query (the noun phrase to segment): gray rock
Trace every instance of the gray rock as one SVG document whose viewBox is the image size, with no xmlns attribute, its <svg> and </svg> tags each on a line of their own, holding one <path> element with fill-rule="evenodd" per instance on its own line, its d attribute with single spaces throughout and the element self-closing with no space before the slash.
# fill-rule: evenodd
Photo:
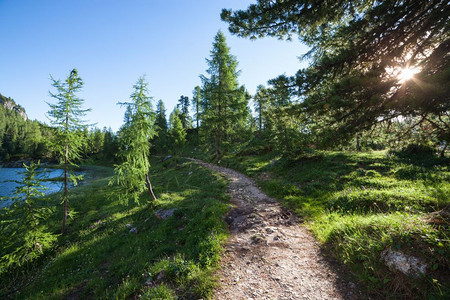
<svg viewBox="0 0 450 300">
<path fill-rule="evenodd" d="M 419 259 L 415 257 L 407 255 L 401 252 L 390 249 L 385 249 L 381 254 L 381 260 L 392 270 L 397 270 L 408 276 L 414 277 L 418 277 L 421 275 L 426 273 L 427 264 L 423 262 Z"/>
<path fill-rule="evenodd" d="M 173 209 L 162 210 L 162 209 L 154 211 L 155 216 L 161 219 L 166 219 L 172 216 L 176 210 L 175 208 L 171 208 Z"/>
</svg>

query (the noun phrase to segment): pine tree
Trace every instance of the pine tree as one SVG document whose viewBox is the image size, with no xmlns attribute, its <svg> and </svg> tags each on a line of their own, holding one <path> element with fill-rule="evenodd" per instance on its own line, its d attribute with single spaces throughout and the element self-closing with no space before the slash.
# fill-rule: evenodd
<svg viewBox="0 0 450 300">
<path fill-rule="evenodd" d="M 61 165 L 63 165 L 64 173 L 63 210 L 62 233 L 64 234 L 66 230 L 66 225 L 68 210 L 69 180 L 75 183 L 82 177 L 76 176 L 69 170 L 69 166 L 76 166 L 75 162 L 80 158 L 81 152 L 85 141 L 80 134 L 80 131 L 84 130 L 87 126 L 81 118 L 90 110 L 82 108 L 84 100 L 77 97 L 76 94 L 83 88 L 83 82 L 76 69 L 73 69 L 65 81 L 56 80 L 51 77 L 53 87 L 57 89 L 55 94 L 50 92 L 50 96 L 57 100 L 57 104 L 48 104 L 51 110 L 47 113 L 55 130 L 54 140 L 52 143 L 53 149 L 55 149 L 59 156 Z"/>
<path fill-rule="evenodd" d="M 107 130 L 106 126 L 103 130 L 104 139 L 103 148 L 103 156 L 106 160 L 110 160 L 110 161 L 114 160 L 115 155 L 118 149 L 117 140 L 117 136 L 115 135 L 110 126 Z"/>
<path fill-rule="evenodd" d="M 159 100 L 157 104 L 156 115 L 155 125 L 156 131 L 156 136 L 154 140 L 155 147 L 157 152 L 160 153 L 164 153 L 167 151 L 168 137 L 167 138 L 168 132 L 168 126 L 166 116 L 166 112 L 163 100 Z"/>
<path fill-rule="evenodd" d="M 215 153 L 216 159 L 220 158 L 225 148 L 233 142 L 239 135 L 238 133 L 244 129 L 248 120 L 249 111 L 247 106 L 248 102 L 244 87 L 239 87 L 237 79 L 239 73 L 236 68 L 238 63 L 235 57 L 230 54 L 230 50 L 226 43 L 225 37 L 223 33 L 219 31 L 215 37 L 210 57 L 207 61 L 209 68 L 207 71 L 210 77 L 201 76 L 203 84 L 203 105 L 202 124 L 201 129 L 206 141 L 214 144 Z M 208 138 L 213 137 L 213 141 Z"/>
<path fill-rule="evenodd" d="M 182 95 L 178 101 L 177 107 L 179 110 L 179 117 L 182 123 L 183 127 L 183 128 L 187 129 L 192 128 L 192 120 L 190 116 L 189 115 L 189 107 L 190 103 L 188 97 Z"/>
<path fill-rule="evenodd" d="M 410 117 L 419 119 L 412 126 L 430 125 L 441 140 L 450 141 L 450 74 L 450 38 L 448 21 L 449 11 L 448 1 L 442 0 L 416 1 L 386 0 L 382 1 L 364 0 L 332 1 L 316 1 L 302 0 L 273 1 L 259 0 L 247 9 L 238 11 L 222 10 L 221 18 L 230 23 L 229 31 L 240 36 L 254 38 L 268 36 L 291 39 L 296 36 L 312 49 L 304 56 L 312 62 L 308 68 L 301 70 L 286 83 L 286 89 L 293 87 L 304 102 L 298 108 L 309 113 L 311 118 L 320 118 L 327 123 L 324 129 L 332 133 L 334 141 L 344 139 L 336 139 L 336 133 L 349 139 L 359 132 L 372 128 L 383 122 L 387 123 Z"/>
<path fill-rule="evenodd" d="M 200 86 L 196 86 L 193 91 L 192 104 L 194 111 L 194 116 L 196 124 L 196 128 L 198 129 L 200 124 L 202 109 L 202 100 L 203 102 L 202 96 L 202 92 Z"/>
<path fill-rule="evenodd" d="M 156 200 L 149 177 L 149 171 L 150 165 L 149 161 L 150 147 L 149 139 L 153 138 L 156 132 L 154 124 L 155 116 L 148 94 L 148 83 L 141 77 L 134 86 L 134 92 L 130 95 L 131 102 L 119 103 L 121 105 L 126 107 L 125 118 L 125 123 L 120 130 L 120 150 L 117 157 L 121 160 L 120 164 L 115 165 L 115 174 L 109 184 L 113 185 L 117 184 L 121 189 L 121 193 L 119 193 L 119 198 L 127 202 L 130 198 L 139 204 L 139 195 L 146 189 L 153 200 Z"/>
<path fill-rule="evenodd" d="M 266 127 L 266 118 L 268 106 L 269 98 L 268 91 L 263 85 L 259 85 L 257 88 L 256 95 L 255 93 L 254 99 L 255 111 L 258 115 L 257 119 L 258 121 L 258 127 L 259 131 L 263 131 L 263 126 Z"/>
<path fill-rule="evenodd" d="M 182 150 L 186 142 L 186 131 L 182 124 L 179 111 L 176 107 L 172 113 L 171 112 L 170 119 L 170 124 L 169 135 L 172 147 L 174 153 L 178 155 Z"/>
</svg>

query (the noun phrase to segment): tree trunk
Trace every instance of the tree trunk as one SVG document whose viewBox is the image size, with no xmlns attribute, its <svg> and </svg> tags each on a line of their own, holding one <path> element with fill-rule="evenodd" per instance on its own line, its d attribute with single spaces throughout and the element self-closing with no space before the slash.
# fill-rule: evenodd
<svg viewBox="0 0 450 300">
<path fill-rule="evenodd" d="M 157 199 L 154 194 L 152 188 L 152 186 L 147 172 L 146 177 L 147 178 L 145 178 L 148 190 L 149 193 L 153 200 L 154 201 L 158 200 Z"/>
<path fill-rule="evenodd" d="M 360 136 L 359 133 L 356 137 L 356 149 L 357 151 L 361 151 L 360 140 Z"/>
<path fill-rule="evenodd" d="M 68 208 L 67 202 L 68 194 L 68 145 L 65 146 L 64 165 L 64 185 L 63 204 L 63 214 L 62 229 L 62 233 L 64 236 L 66 229 L 66 224 Z"/>
</svg>

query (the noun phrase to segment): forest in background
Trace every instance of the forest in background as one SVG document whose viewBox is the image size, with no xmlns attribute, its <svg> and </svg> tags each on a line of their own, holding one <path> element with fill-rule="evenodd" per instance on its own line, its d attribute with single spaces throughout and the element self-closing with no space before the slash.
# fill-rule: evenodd
<svg viewBox="0 0 450 300">
<path fill-rule="evenodd" d="M 54 133 L 54 129 L 50 126 L 40 121 L 28 119 L 25 109 L 16 103 L 13 98 L 8 98 L 0 94 L 0 160 L 4 165 L 11 161 L 30 161 L 30 159 L 47 161 L 55 163 L 57 160 L 56 152 L 52 152 L 50 143 Z M 87 128 L 78 134 L 86 140 L 83 151 L 83 158 L 94 157 L 96 159 L 113 160 L 117 147 L 116 134 L 110 129 Z"/>
</svg>

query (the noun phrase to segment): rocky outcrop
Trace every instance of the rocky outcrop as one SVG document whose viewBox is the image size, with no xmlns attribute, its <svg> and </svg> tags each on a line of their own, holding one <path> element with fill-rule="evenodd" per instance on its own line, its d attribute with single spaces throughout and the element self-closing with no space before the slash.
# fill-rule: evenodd
<svg viewBox="0 0 450 300">
<path fill-rule="evenodd" d="M 1 105 L 6 108 L 6 109 L 15 111 L 18 114 L 25 120 L 29 119 L 28 118 L 24 108 L 19 105 L 17 105 L 13 99 L 9 98 L 6 97 L 0 94 L 0 105 Z"/>
</svg>

